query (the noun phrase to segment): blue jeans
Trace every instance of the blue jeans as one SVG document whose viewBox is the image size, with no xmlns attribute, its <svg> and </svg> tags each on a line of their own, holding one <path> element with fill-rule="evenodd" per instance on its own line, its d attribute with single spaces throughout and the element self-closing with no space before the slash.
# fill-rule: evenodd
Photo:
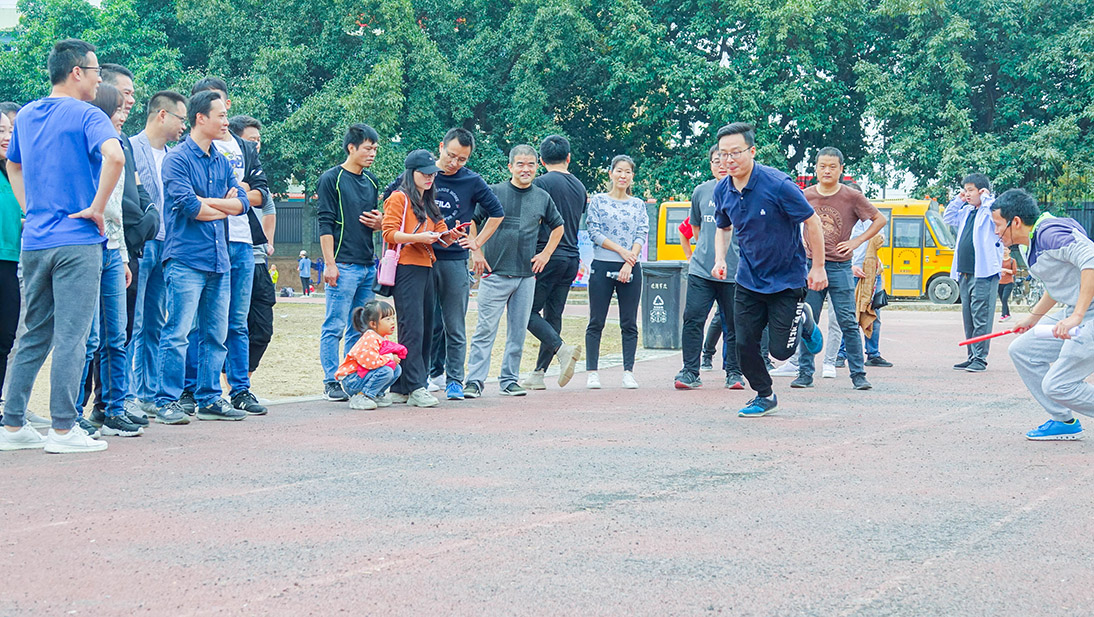
<svg viewBox="0 0 1094 617">
<path fill-rule="evenodd" d="M 847 360 L 850 376 L 865 375 L 863 345 L 856 316 L 855 290 L 856 286 L 850 261 L 842 262 L 826 261 L 825 268 L 828 278 L 828 287 L 821 291 L 808 290 L 805 300 L 812 308 L 814 316 L 820 316 L 823 303 L 826 295 L 830 297 L 842 335 L 847 354 Z M 815 371 L 814 356 L 802 344 L 800 348 L 799 365 L 799 374 L 811 378 Z"/>
<path fill-rule="evenodd" d="M 321 330 L 320 347 L 319 354 L 325 383 L 335 382 L 335 374 L 344 354 L 339 350 L 339 342 L 345 337 L 344 349 L 348 352 L 362 335 L 353 327 L 349 320 L 353 310 L 362 306 L 374 297 L 373 289 L 376 273 L 376 266 L 344 263 L 336 263 L 339 273 L 336 286 L 327 286 L 325 290 L 325 317 Z"/>
<path fill-rule="evenodd" d="M 133 366 L 129 395 L 144 401 L 153 401 L 159 386 L 160 381 L 159 348 L 160 337 L 167 318 L 166 309 L 166 286 L 162 261 L 163 241 L 151 240 L 146 242 L 139 264 L 133 331 L 128 355 Z"/>
<path fill-rule="evenodd" d="M 341 383 L 345 392 L 351 396 L 360 393 L 372 399 L 381 398 L 402 373 L 402 367 L 398 365 L 393 369 L 387 365 L 371 370 L 362 378 L 355 372 L 341 379 Z"/>
<path fill-rule="evenodd" d="M 219 378 L 227 353 L 225 342 L 227 336 L 230 280 L 229 273 L 218 274 L 194 269 L 173 259 L 165 263 L 165 277 L 167 281 L 168 319 L 161 336 L 160 359 L 162 370 L 161 386 L 156 397 L 156 404 L 161 407 L 179 398 L 184 386 L 188 347 L 194 347 L 195 371 L 194 394 L 198 405 L 209 405 L 222 395 Z M 193 344 L 188 343 L 188 337 L 193 329 Z"/>
<path fill-rule="evenodd" d="M 127 310 L 125 276 L 125 264 L 118 249 L 103 248 L 100 293 L 96 303 L 98 308 L 87 343 L 81 383 L 85 381 L 96 352 L 100 355 L 99 367 L 103 401 L 106 416 L 120 416 L 124 414 L 124 403 L 128 389 L 128 381 L 126 341 Z"/>
<path fill-rule="evenodd" d="M 249 341 L 248 324 L 255 264 L 252 244 L 237 242 L 229 242 L 229 253 L 231 266 L 230 275 L 230 296 L 227 339 L 226 340 L 227 356 L 224 368 L 231 395 L 250 389 L 249 372 Z"/>
<path fill-rule="evenodd" d="M 880 315 L 881 309 L 875 309 L 876 318 L 873 325 L 872 333 L 870 337 L 865 337 L 864 347 L 866 358 L 873 358 L 880 355 L 879 346 L 881 323 Z M 841 343 L 838 354 L 838 358 L 846 358 L 846 350 L 845 345 L 841 339 Z M 883 288 L 882 276 L 880 274 L 876 277 L 874 290 Z"/>
</svg>

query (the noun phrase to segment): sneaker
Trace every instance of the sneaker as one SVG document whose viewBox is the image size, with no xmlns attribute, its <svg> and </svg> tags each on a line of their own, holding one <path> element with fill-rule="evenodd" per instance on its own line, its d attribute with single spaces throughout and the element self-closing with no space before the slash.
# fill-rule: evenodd
<svg viewBox="0 0 1094 617">
<path fill-rule="evenodd" d="M 392 403 L 404 403 L 404 404 L 408 402 L 409 396 L 406 394 L 392 392 L 388 394 Z"/>
<path fill-rule="evenodd" d="M 243 411 L 250 415 L 267 415 L 268 409 L 259 403 L 256 397 L 248 390 L 242 390 L 231 397 L 231 406 L 238 410 Z"/>
<path fill-rule="evenodd" d="M 1002 315 L 999 320 L 1000 323 L 1006 322 L 1006 321 L 1010 320 L 1011 316 L 1009 315 Z"/>
<path fill-rule="evenodd" d="M 682 371 L 675 376 L 674 387 L 679 390 L 686 390 L 695 389 L 701 387 L 702 383 L 699 376 L 686 371 Z"/>
<path fill-rule="evenodd" d="M 377 402 L 362 393 L 358 393 L 351 396 L 349 400 L 349 408 L 355 410 L 373 410 L 378 407 Z"/>
<path fill-rule="evenodd" d="M 63 435 L 50 428 L 44 442 L 44 452 L 49 453 L 77 453 L 103 451 L 109 447 L 107 442 L 94 439 L 85 431 L 79 430 L 75 427 Z"/>
<path fill-rule="evenodd" d="M 464 400 L 465 397 L 464 388 L 460 382 L 454 381 L 445 387 L 445 395 L 448 400 Z"/>
<path fill-rule="evenodd" d="M 745 407 L 741 408 L 738 412 L 738 417 L 760 417 L 773 412 L 777 409 L 777 397 L 773 394 L 769 397 L 762 397 L 758 396 L 751 400 Z"/>
<path fill-rule="evenodd" d="M 411 393 L 408 398 L 407 404 L 411 406 L 425 408 L 435 407 L 439 404 L 439 400 L 434 396 L 425 388 L 418 388 Z"/>
<path fill-rule="evenodd" d="M 197 406 L 196 400 L 193 393 L 184 390 L 181 394 L 178 400 L 184 413 L 189 416 L 194 416 L 196 412 Z"/>
<path fill-rule="evenodd" d="M 209 405 L 199 407 L 196 412 L 196 416 L 198 420 L 204 420 L 215 421 L 219 420 L 228 421 L 240 421 L 247 417 L 247 413 L 241 410 L 234 408 L 228 401 L 223 398 L 218 398 Z"/>
<path fill-rule="evenodd" d="M 634 376 L 632 371 L 624 371 L 622 379 L 622 387 L 626 389 L 636 389 L 640 387 Z"/>
<path fill-rule="evenodd" d="M 561 387 L 566 386 L 572 378 L 577 362 L 581 359 L 582 351 L 582 347 L 580 344 L 575 346 L 564 343 L 556 354 L 560 362 L 560 372 L 557 383 Z"/>
<path fill-rule="evenodd" d="M 127 417 L 129 421 L 143 427 L 149 425 L 149 419 L 143 405 L 137 399 L 126 399 L 123 406 Z"/>
<path fill-rule="evenodd" d="M 97 428 L 101 427 L 103 424 L 106 416 L 103 410 L 95 407 L 88 416 L 87 421 L 93 426 Z"/>
<path fill-rule="evenodd" d="M 987 367 L 985 362 L 977 359 L 972 361 L 966 366 L 964 370 L 968 372 L 982 372 L 986 371 Z"/>
<path fill-rule="evenodd" d="M 700 371 L 704 372 L 713 371 L 713 366 L 712 357 L 703 357 L 701 361 Z"/>
<path fill-rule="evenodd" d="M 101 432 L 98 427 L 94 426 L 90 421 L 85 418 L 80 417 L 77 421 L 77 426 L 78 426 L 93 439 L 97 439 L 101 436 Z"/>
<path fill-rule="evenodd" d="M 475 399 L 480 397 L 482 393 L 482 387 L 476 382 L 468 382 L 463 388 L 464 397 L 468 399 Z"/>
<path fill-rule="evenodd" d="M 106 416 L 102 425 L 101 432 L 103 436 L 137 437 L 143 434 L 143 427 L 129 420 L 126 414 L 115 416 Z"/>
<path fill-rule="evenodd" d="M 154 401 L 145 401 L 138 399 L 132 399 L 136 401 L 139 407 L 144 414 L 148 417 L 154 416 L 158 408 Z"/>
<path fill-rule="evenodd" d="M 972 363 L 972 359 L 953 365 L 953 370 L 965 370 Z"/>
<path fill-rule="evenodd" d="M 541 369 L 537 369 L 524 377 L 520 382 L 523 387 L 528 390 L 544 390 L 546 389 L 544 377 L 545 375 L 545 371 Z"/>
<path fill-rule="evenodd" d="M 798 366 L 789 361 L 786 362 L 773 370 L 769 371 L 770 376 L 774 377 L 779 376 L 791 376 L 795 377 L 799 374 L 799 370 Z"/>
<path fill-rule="evenodd" d="M 26 411 L 24 417 L 24 423 L 31 426 L 31 428 L 38 429 L 49 429 L 52 425 L 51 420 L 40 416 L 30 411 Z"/>
<path fill-rule="evenodd" d="M 836 378 L 836 368 L 834 364 L 823 364 L 822 374 L 822 378 Z"/>
<path fill-rule="evenodd" d="M 820 353 L 823 349 L 823 335 L 819 327 L 815 321 L 810 304 L 804 304 L 803 317 L 801 326 L 803 330 L 812 327 L 807 331 L 803 332 L 801 339 L 806 349 L 811 353 L 815 355 Z"/>
<path fill-rule="evenodd" d="M 392 406 L 392 400 L 389 394 L 385 393 L 385 394 L 375 399 L 374 400 L 378 408 L 383 408 Z"/>
<path fill-rule="evenodd" d="M 28 424 L 24 424 L 19 430 L 13 432 L 9 431 L 5 428 L 0 428 L 0 451 L 8 451 L 43 448 L 45 444 L 46 438 Z"/>
<path fill-rule="evenodd" d="M 807 377 L 802 375 L 801 374 L 790 383 L 790 388 L 796 388 L 800 389 L 805 388 L 810 388 L 814 387 L 813 380 L 811 377 Z"/>
<path fill-rule="evenodd" d="M 893 367 L 893 364 L 885 359 L 879 355 L 868 358 L 865 363 L 866 366 L 879 367 Z"/>
<path fill-rule="evenodd" d="M 837 368 L 844 368 L 846 365 L 846 358 L 844 357 L 837 357 L 837 359 L 834 366 Z"/>
<path fill-rule="evenodd" d="M 324 398 L 329 401 L 340 402 L 348 401 L 350 397 L 345 392 L 340 382 L 335 381 L 331 382 L 326 382 L 324 385 Z"/>
<path fill-rule="evenodd" d="M 500 390 L 500 394 L 506 396 L 525 396 L 527 393 L 525 389 L 515 382 L 508 385 Z"/>
<path fill-rule="evenodd" d="M 731 373 L 726 375 L 725 388 L 733 390 L 741 390 L 745 388 L 743 377 L 740 373 Z"/>
<path fill-rule="evenodd" d="M 427 388 L 429 392 L 436 392 L 445 389 L 446 376 L 442 374 L 429 378 L 427 381 Z"/>
<path fill-rule="evenodd" d="M 866 379 L 865 375 L 856 375 L 851 377 L 852 382 L 854 390 L 868 390 L 872 389 L 872 384 Z"/>
<path fill-rule="evenodd" d="M 1028 440 L 1042 441 L 1059 440 L 1079 440 L 1083 438 L 1081 424 L 1076 418 L 1069 422 L 1062 422 L 1054 420 L 1049 420 L 1037 428 L 1028 432 L 1026 436 Z"/>
<path fill-rule="evenodd" d="M 169 425 L 184 425 L 190 423 L 190 418 L 179 401 L 174 401 L 155 411 L 155 416 L 156 422 Z"/>
<path fill-rule="evenodd" d="M 601 383 L 599 379 L 598 373 L 595 371 L 590 371 L 587 376 L 587 382 L 586 387 L 589 389 L 601 389 Z"/>
</svg>

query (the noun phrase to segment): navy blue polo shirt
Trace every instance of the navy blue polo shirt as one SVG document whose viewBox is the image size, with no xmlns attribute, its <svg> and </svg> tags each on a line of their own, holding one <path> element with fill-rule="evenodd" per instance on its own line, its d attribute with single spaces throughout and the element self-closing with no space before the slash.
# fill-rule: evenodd
<svg viewBox="0 0 1094 617">
<path fill-rule="evenodd" d="M 236 188 L 245 214 L 250 205 L 245 191 L 237 182 L 231 164 L 213 145 L 207 154 L 188 135 L 185 140 L 170 150 L 165 157 L 162 168 L 166 230 L 163 261 L 174 259 L 194 269 L 214 273 L 227 273 L 230 269 L 228 250 L 227 225 L 225 220 L 205 221 L 196 220 L 201 208 L 199 197 L 212 198 L 223 198 L 230 188 Z"/>
<path fill-rule="evenodd" d="M 715 223 L 720 229 L 734 227 L 740 249 L 736 283 L 752 291 L 768 294 L 805 287 L 807 283 L 806 254 L 801 233 L 801 223 L 813 216 L 814 210 L 805 198 L 802 190 L 786 174 L 755 162 L 748 184 L 739 192 L 734 185 L 732 176 L 728 176 L 719 182 L 714 191 Z"/>
</svg>

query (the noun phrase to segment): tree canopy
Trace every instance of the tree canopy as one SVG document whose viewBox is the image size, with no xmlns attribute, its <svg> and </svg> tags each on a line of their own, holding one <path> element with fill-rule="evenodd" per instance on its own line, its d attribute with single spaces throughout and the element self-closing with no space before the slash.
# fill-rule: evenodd
<svg viewBox="0 0 1094 617">
<path fill-rule="evenodd" d="M 373 170 L 382 178 L 394 177 L 409 149 L 435 148 L 447 127 L 462 126 L 474 131 L 478 144 L 471 166 L 492 181 L 505 177 L 505 153 L 513 146 L 560 132 L 572 141 L 574 172 L 591 187 L 602 186 L 611 156 L 627 152 L 638 162 L 638 192 L 657 199 L 686 195 L 707 174 L 706 153 L 720 124 L 744 120 L 757 125 L 758 160 L 794 174 L 823 146 L 838 146 L 848 158 L 848 172 L 877 184 L 909 174 L 918 193 L 938 195 L 971 171 L 985 171 L 999 187 L 1026 186 L 1047 200 L 1075 200 L 1094 193 L 1094 19 L 1085 0 L 347 0 L 104 0 L 98 9 L 81 0 L 19 0 L 22 17 L 7 50 L 0 51 L 0 98 L 22 103 L 48 93 L 45 59 L 54 41 L 74 36 L 97 44 L 101 61 L 125 64 L 135 73 L 139 101 L 164 88 L 188 93 L 195 80 L 213 74 L 229 83 L 232 112 L 253 115 L 265 124 L 263 158 L 275 191 L 295 177 L 310 192 L 320 172 L 340 161 L 342 132 L 353 122 L 371 123 L 385 139 Z M 137 133 L 145 121 L 139 103 L 126 128 Z"/>
</svg>

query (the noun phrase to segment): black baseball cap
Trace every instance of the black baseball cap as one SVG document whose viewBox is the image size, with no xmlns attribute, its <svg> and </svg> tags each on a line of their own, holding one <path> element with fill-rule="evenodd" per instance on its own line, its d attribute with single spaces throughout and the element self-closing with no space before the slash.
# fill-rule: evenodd
<svg viewBox="0 0 1094 617">
<path fill-rule="evenodd" d="M 420 172 L 424 174 L 434 174 L 442 171 L 436 164 L 436 159 L 430 152 L 424 149 L 420 149 L 412 151 L 408 154 L 405 160 L 405 169 Z"/>
</svg>

